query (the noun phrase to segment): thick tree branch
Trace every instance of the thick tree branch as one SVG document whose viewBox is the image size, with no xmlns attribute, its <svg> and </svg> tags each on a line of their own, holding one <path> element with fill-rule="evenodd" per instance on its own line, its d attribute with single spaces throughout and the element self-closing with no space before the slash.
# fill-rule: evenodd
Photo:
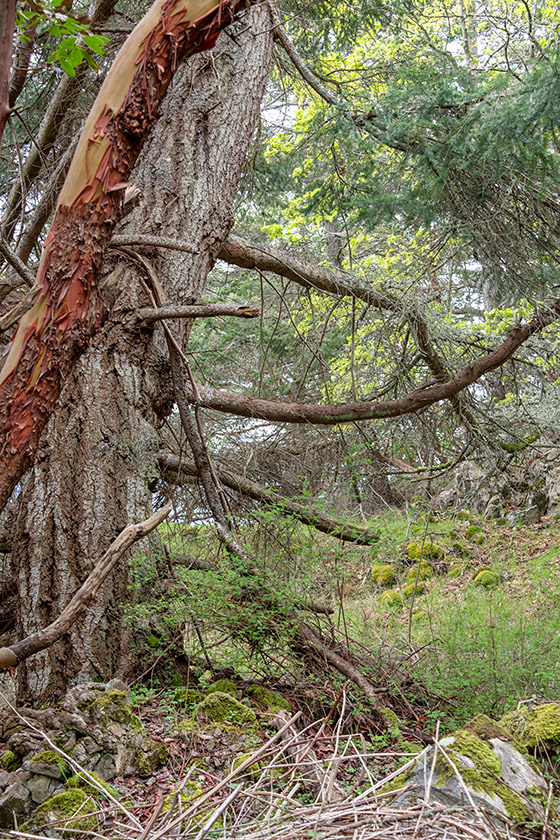
<svg viewBox="0 0 560 840">
<path fill-rule="evenodd" d="M 111 241 L 111 246 L 117 247 L 124 246 L 133 246 L 160 247 L 187 253 L 194 253 L 195 249 L 191 244 L 171 237 L 166 237 L 138 234 L 114 235 Z"/>
<path fill-rule="evenodd" d="M 16 7 L 16 0 L 2 0 L 0 7 L 0 145 L 2 140 L 5 125 L 10 111 L 9 97 L 10 73 L 13 37 L 15 27 Z"/>
<path fill-rule="evenodd" d="M 94 599 L 101 585 L 123 555 L 134 543 L 148 534 L 164 521 L 171 511 L 173 505 L 169 503 L 143 522 L 127 526 L 119 535 L 106 552 L 87 579 L 78 590 L 62 613 L 52 624 L 21 641 L 0 650 L 0 669 L 15 667 L 24 659 L 50 646 L 64 635 Z"/>
<path fill-rule="evenodd" d="M 36 278 L 26 265 L 11 249 L 4 239 L 0 238 L 0 254 L 4 257 L 6 261 L 16 272 L 28 287 L 33 287 Z M 13 287 L 17 287 L 14 283 Z"/>
<path fill-rule="evenodd" d="M 430 383 L 400 397 L 380 402 L 362 401 L 345 403 L 336 405 L 320 404 L 292 403 L 255 398 L 197 384 L 197 395 L 191 394 L 189 398 L 197 401 L 200 406 L 244 417 L 267 420 L 273 422 L 306 423 L 317 425 L 331 425 L 400 416 L 422 410 L 437 402 L 453 398 L 484 375 L 503 365 L 526 340 L 560 317 L 560 301 L 555 301 L 545 308 L 528 323 L 515 325 L 509 332 L 506 339 L 497 348 L 467 365 L 446 382 Z"/>
<path fill-rule="evenodd" d="M 291 280 L 306 288 L 313 288 L 330 293 L 336 296 L 347 295 L 355 297 L 373 307 L 401 313 L 406 307 L 401 300 L 380 288 L 369 286 L 360 279 L 349 273 L 343 271 L 337 272 L 327 268 L 316 266 L 298 259 L 277 248 L 248 243 L 235 236 L 230 235 L 224 243 L 219 253 L 218 258 L 230 264 L 245 268 L 272 272 Z"/>
<path fill-rule="evenodd" d="M 160 320 L 179 318 L 192 318 L 211 317 L 230 316 L 242 318 L 254 318 L 260 316 L 260 310 L 245 305 L 227 304 L 211 304 L 202 303 L 189 306 L 175 306 L 169 305 L 158 308 L 140 308 L 136 313 L 137 320 L 145 324 L 150 324 Z"/>
<path fill-rule="evenodd" d="M 304 523 L 313 527 L 340 540 L 365 545 L 371 545 L 378 540 L 377 533 L 361 526 L 345 523 L 330 516 L 309 504 L 304 505 L 284 497 L 269 489 L 227 470 L 214 467 L 221 484 L 252 499 L 268 506 L 272 506 Z M 194 462 L 179 458 L 173 455 L 161 455 L 159 459 L 160 467 L 164 473 L 198 477 L 198 471 Z"/>
</svg>

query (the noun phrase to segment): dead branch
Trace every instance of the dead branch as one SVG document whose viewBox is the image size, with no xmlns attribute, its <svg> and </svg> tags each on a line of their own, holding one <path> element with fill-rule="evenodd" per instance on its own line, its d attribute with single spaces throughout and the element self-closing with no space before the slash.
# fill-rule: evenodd
<svg viewBox="0 0 560 840">
<path fill-rule="evenodd" d="M 58 618 L 47 627 L 8 647 L 0 649 L 0 669 L 16 667 L 22 660 L 50 646 L 64 635 L 94 599 L 101 585 L 123 555 L 132 545 L 155 529 L 171 513 L 172 505 L 169 503 L 145 521 L 127 526 L 110 546 L 92 572 L 76 593 Z"/>
<path fill-rule="evenodd" d="M 227 316 L 243 318 L 254 318 L 260 316 L 260 310 L 246 305 L 226 304 L 212 304 L 200 303 L 189 306 L 175 306 L 169 305 L 158 308 L 143 308 L 138 310 L 136 314 L 137 320 L 145 324 L 150 324 L 161 320 L 179 318 L 194 318 Z"/>
<path fill-rule="evenodd" d="M 361 526 L 342 522 L 309 505 L 301 505 L 288 498 L 279 496 L 276 492 L 229 471 L 215 467 L 219 480 L 224 486 L 228 487 L 268 506 L 272 506 L 304 523 L 313 527 L 342 541 L 351 542 L 364 545 L 370 545 L 378 541 L 377 533 Z M 160 467 L 164 473 L 197 477 L 198 473 L 194 462 L 179 458 L 173 455 L 162 455 L 158 458 Z"/>
</svg>

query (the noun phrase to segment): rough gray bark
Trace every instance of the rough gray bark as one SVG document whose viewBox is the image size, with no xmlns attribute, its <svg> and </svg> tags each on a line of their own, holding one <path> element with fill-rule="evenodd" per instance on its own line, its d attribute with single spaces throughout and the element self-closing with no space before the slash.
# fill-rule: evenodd
<svg viewBox="0 0 560 840">
<path fill-rule="evenodd" d="M 20 602 L 17 635 L 22 638 L 49 624 L 63 609 L 91 569 L 91 558 L 100 556 L 124 524 L 144 518 L 150 502 L 150 484 L 156 473 L 158 419 L 170 411 L 169 379 L 152 328 L 141 330 L 124 326 L 135 321 L 125 315 L 132 306 L 150 304 L 139 284 L 139 268 L 130 265 L 121 285 L 129 291 L 120 297 L 109 324 L 77 366 L 63 393 L 59 410 L 49 425 L 42 449 L 42 459 L 34 468 L 25 489 L 12 556 L 19 581 Z M 126 232 L 166 235 L 193 241 L 194 254 L 164 255 L 156 262 L 170 305 L 189 305 L 200 298 L 208 272 L 232 224 L 232 207 L 244 159 L 257 121 L 271 56 L 268 10 L 255 7 L 240 25 L 235 42 L 222 35 L 212 57 L 204 52 L 179 71 L 148 150 L 144 152 L 133 179 L 142 191 L 140 204 L 127 220 Z M 27 660 L 18 671 L 18 697 L 40 703 L 58 696 L 70 682 L 126 674 L 130 666 L 130 640 L 122 618 L 129 576 L 123 566 L 104 584 L 90 613 L 57 644 Z"/>
</svg>

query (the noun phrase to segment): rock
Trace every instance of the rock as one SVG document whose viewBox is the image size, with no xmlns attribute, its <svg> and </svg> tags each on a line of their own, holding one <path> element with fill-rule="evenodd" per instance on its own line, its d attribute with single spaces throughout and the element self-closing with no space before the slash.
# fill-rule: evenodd
<svg viewBox="0 0 560 840">
<path fill-rule="evenodd" d="M 197 718 L 201 717 L 214 722 L 226 722 L 239 724 L 256 722 L 256 717 L 254 712 L 235 698 L 230 695 L 220 691 L 216 691 L 209 695 L 200 703 L 196 707 L 193 715 Z"/>
<path fill-rule="evenodd" d="M 15 774 L 6 774 L 2 772 L 0 775 L 0 789 L 4 788 L 0 796 L 0 827 L 13 829 L 14 825 L 14 813 L 19 819 L 26 816 L 30 809 L 31 799 L 29 791 Z M 3 784 L 7 781 L 6 776 L 11 777 L 7 785 Z"/>
<path fill-rule="evenodd" d="M 398 789 L 406 785 L 405 791 L 399 795 L 394 804 L 402 805 L 425 800 L 436 748 L 435 769 L 429 793 L 431 800 L 449 807 L 459 807 L 469 800 L 465 788 L 476 805 L 493 814 L 502 825 L 505 818 L 517 824 L 533 821 L 543 822 L 544 810 L 539 799 L 547 796 L 547 784 L 543 776 L 530 766 L 529 759 L 505 739 L 495 736 L 484 738 L 465 728 L 442 740 L 437 747 L 429 747 L 421 752 L 415 765 L 387 785 L 387 790 Z M 505 731 L 496 723 L 487 719 L 500 733 Z M 485 727 L 479 726 L 478 731 L 482 733 Z"/>
<path fill-rule="evenodd" d="M 500 583 L 500 575 L 490 570 L 486 569 L 478 572 L 475 576 L 473 580 L 475 586 L 483 587 L 487 589 L 495 588 Z"/>
<path fill-rule="evenodd" d="M 502 518 L 503 513 L 503 499 L 501 495 L 495 494 L 490 498 L 483 515 L 486 520 Z"/>
<path fill-rule="evenodd" d="M 292 712 L 291 703 L 280 695 L 257 684 L 253 684 L 247 689 L 246 693 L 250 698 L 266 708 L 269 711 L 274 712 L 282 710 Z"/>
<path fill-rule="evenodd" d="M 560 754 L 560 704 L 554 703 L 547 703 L 530 707 L 529 703 L 522 705 L 515 711 L 508 713 L 500 720 L 500 724 L 516 742 L 526 748 L 537 749 L 546 754 Z"/>
<path fill-rule="evenodd" d="M 60 792 L 64 787 L 63 783 L 54 780 L 50 777 L 42 775 L 30 774 L 29 779 L 25 782 L 25 786 L 29 792 L 34 803 L 39 804 L 44 802 L 55 794 Z"/>
<path fill-rule="evenodd" d="M 236 684 L 232 681 L 228 679 L 220 679 L 209 685 L 207 689 L 207 693 L 209 694 L 217 692 L 222 692 L 237 697 L 238 691 Z"/>
<path fill-rule="evenodd" d="M 449 488 L 441 491 L 434 500 L 433 504 L 435 509 L 444 510 L 451 508 L 456 504 L 457 498 L 457 490 L 453 488 Z"/>
<path fill-rule="evenodd" d="M 371 577 L 373 582 L 382 587 L 389 587 L 395 584 L 396 580 L 396 575 L 392 565 L 385 563 L 378 564 L 374 564 L 371 569 Z"/>
<path fill-rule="evenodd" d="M 30 819 L 21 829 L 25 830 L 36 829 L 53 823 L 57 825 L 47 828 L 48 836 L 55 837 L 74 837 L 80 833 L 94 832 L 98 824 L 96 813 L 99 809 L 98 804 L 91 795 L 80 789 L 72 789 L 58 794 L 50 798 L 37 808 Z"/>
<path fill-rule="evenodd" d="M 542 515 L 541 511 L 537 505 L 534 505 L 522 511 L 521 510 L 522 522 L 525 525 L 532 525 L 537 524 L 540 520 Z"/>
</svg>

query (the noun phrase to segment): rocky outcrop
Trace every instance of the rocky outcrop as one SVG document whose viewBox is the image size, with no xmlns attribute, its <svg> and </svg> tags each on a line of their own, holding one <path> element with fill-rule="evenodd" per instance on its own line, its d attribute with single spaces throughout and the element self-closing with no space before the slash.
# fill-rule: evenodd
<svg viewBox="0 0 560 840">
<path fill-rule="evenodd" d="M 547 782 L 531 762 L 530 757 L 511 738 L 503 727 L 482 714 L 465 728 L 439 741 L 435 746 L 426 748 L 410 766 L 387 786 L 386 790 L 405 788 L 396 801 L 403 804 L 429 799 L 450 807 L 472 804 L 492 815 L 497 823 L 512 823 L 516 825 L 534 821 L 542 823 L 547 792 Z"/>
<path fill-rule="evenodd" d="M 155 742 L 146 736 L 140 719 L 131 709 L 126 686 L 117 679 L 105 684 L 79 684 L 68 693 L 61 710 L 22 710 L 23 717 L 27 718 L 69 757 L 67 762 L 56 750 L 45 749 L 42 738 L 27 729 L 18 717 L 7 709 L 0 716 L 1 735 L 6 748 L 2 757 L 4 771 L 0 771 L 0 827 L 13 827 L 14 813 L 20 822 L 38 808 L 54 802 L 53 808 L 45 810 L 45 815 L 58 812 L 59 808 L 78 800 L 89 783 L 76 775 L 75 763 L 104 782 L 129 773 L 147 775 L 167 761 L 167 749 L 164 744 Z M 71 785 L 74 795 L 64 797 Z"/>
</svg>

